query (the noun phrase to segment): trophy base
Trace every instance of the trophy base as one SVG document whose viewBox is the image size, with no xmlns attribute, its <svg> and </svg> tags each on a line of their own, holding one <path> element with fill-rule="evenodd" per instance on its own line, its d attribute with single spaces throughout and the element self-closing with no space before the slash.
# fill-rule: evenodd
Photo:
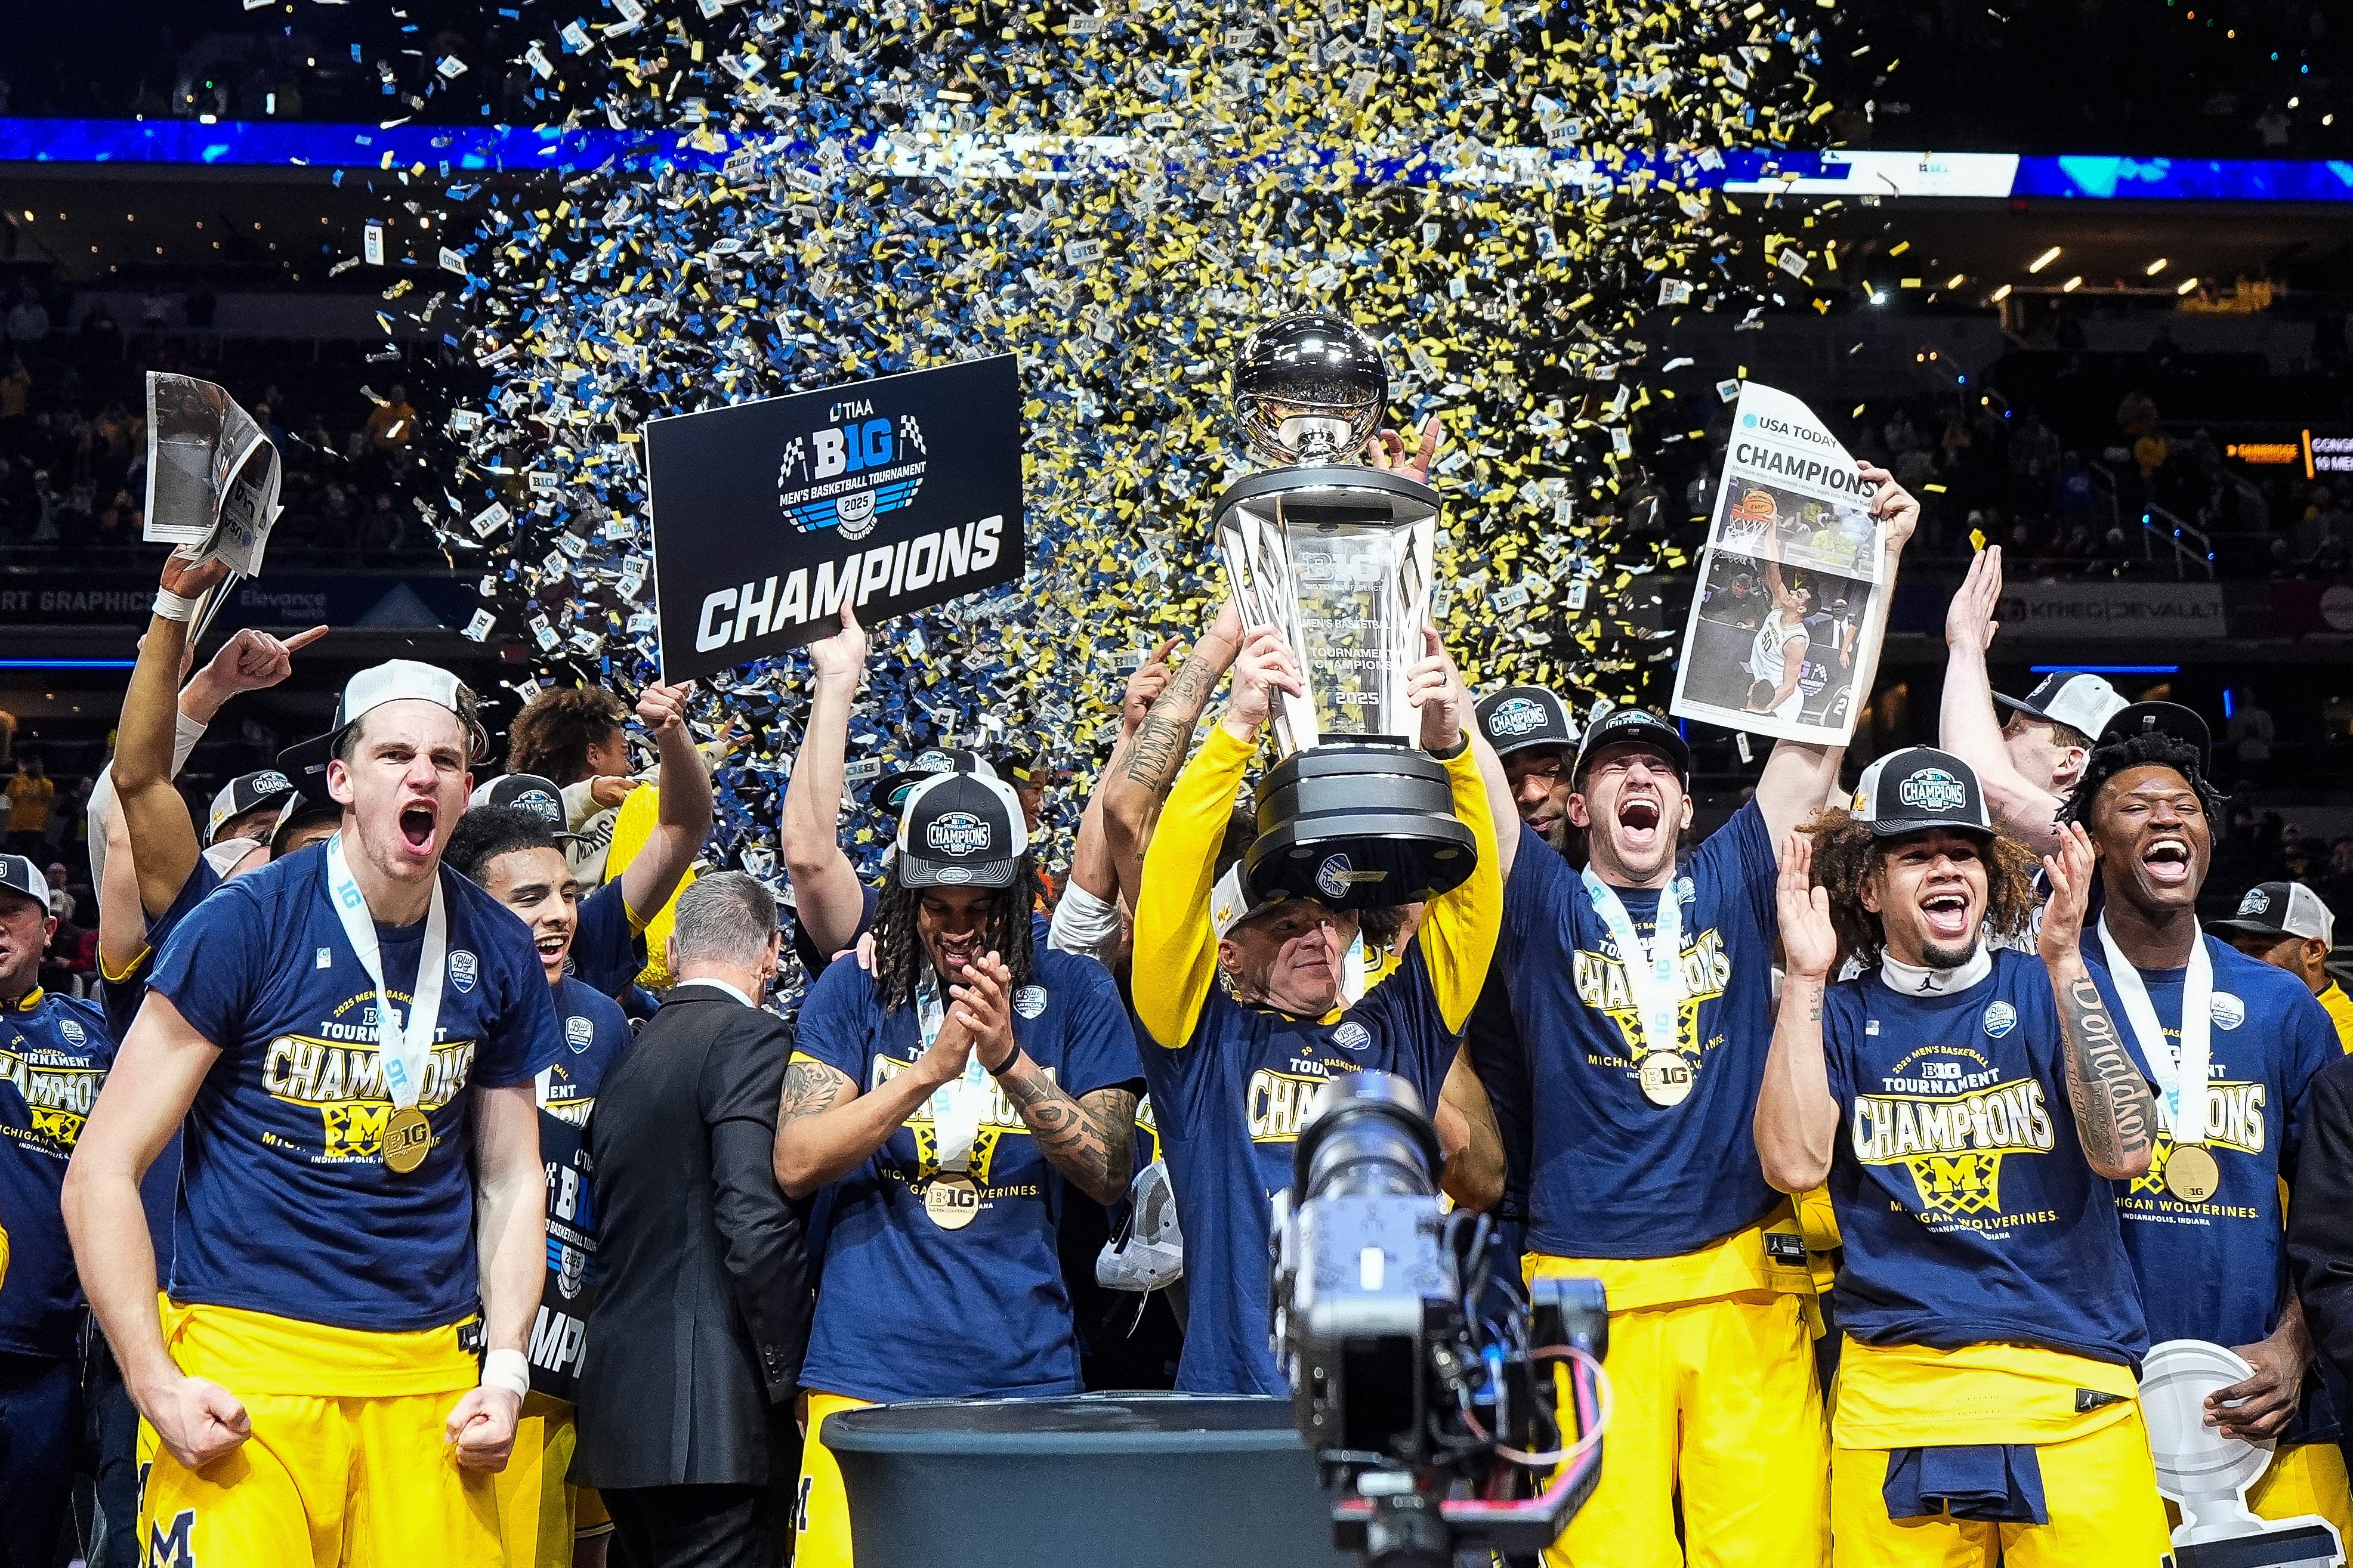
<svg viewBox="0 0 2353 1568">
<path fill-rule="evenodd" d="M 1471 830 L 1452 815 L 1451 785 L 1444 765 L 1412 749 L 1398 744 L 1342 743 L 1315 747 L 1282 760 L 1261 785 L 1258 811 L 1259 835 L 1245 856 L 1245 872 L 1252 895 L 1309 898 L 1338 910 L 1389 907 L 1428 900 L 1463 883 L 1476 867 L 1476 845 Z"/>
</svg>

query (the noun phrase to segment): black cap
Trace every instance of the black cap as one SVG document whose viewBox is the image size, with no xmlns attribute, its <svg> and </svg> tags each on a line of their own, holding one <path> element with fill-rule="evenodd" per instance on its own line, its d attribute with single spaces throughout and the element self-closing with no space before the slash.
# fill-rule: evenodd
<svg viewBox="0 0 2353 1568">
<path fill-rule="evenodd" d="M 301 793 L 293 805 L 280 817 L 269 838 L 270 858 L 275 860 L 288 852 L 286 847 L 294 834 L 307 827 L 322 822 L 340 825 L 342 807 L 331 800 L 322 800 L 309 793 Z"/>
<path fill-rule="evenodd" d="M 923 750 L 901 767 L 881 773 L 868 787 L 865 797 L 870 807 L 895 816 L 902 809 L 914 786 L 935 775 L 955 773 L 996 777 L 996 769 L 979 752 L 963 748 L 934 747 Z"/>
<path fill-rule="evenodd" d="M 29 858 L 20 855 L 0 856 L 0 888 L 33 900 L 47 912 L 51 890 L 43 871 Z"/>
<path fill-rule="evenodd" d="M 1029 844 L 1020 805 L 1010 785 L 992 776 L 959 772 L 940 774 L 916 784 L 902 808 L 893 873 L 904 887 L 964 886 L 999 889 L 1013 885 Z"/>
<path fill-rule="evenodd" d="M 477 786 L 469 798 L 469 807 L 505 806 L 526 810 L 544 820 L 552 832 L 563 839 L 577 837 L 567 832 L 568 821 L 560 788 L 546 777 L 526 773 L 504 773 Z"/>
<path fill-rule="evenodd" d="M 2334 914 L 2313 889 L 2296 881 L 2272 881 L 2259 884 L 2243 895 L 2232 919 L 2206 922 L 2206 931 L 2268 938 L 2295 937 L 2333 944 Z"/>
<path fill-rule="evenodd" d="M 1480 730 L 1499 756 L 1535 746 L 1576 747 L 1579 731 L 1566 703 L 1556 693 L 1538 686 L 1507 686 L 1479 700 L 1473 710 Z"/>
<path fill-rule="evenodd" d="M 2208 771 L 2212 739 L 2208 725 L 2194 710 L 2175 702 L 2147 701 L 2128 705 L 2116 711 L 2097 736 L 2097 744 L 2105 745 L 2152 733 L 2162 734 L 2193 748 L 2198 752 L 2198 767 L 2201 775 Z"/>
<path fill-rule="evenodd" d="M 224 826 L 229 822 L 264 806 L 276 805 L 282 807 L 298 791 L 284 773 L 273 768 L 248 773 L 232 779 L 216 793 L 210 805 L 205 841 L 207 846 L 217 840 Z"/>
<path fill-rule="evenodd" d="M 1867 824 L 1877 837 L 1892 837 L 1932 828 L 1954 828 L 1989 837 L 1994 831 L 1984 793 L 1973 769 L 1960 758 L 1933 747 L 1916 746 L 1892 752 L 1874 761 L 1862 773 L 1852 803 L 1852 815 Z"/>
<path fill-rule="evenodd" d="M 1680 778 L 1688 786 L 1691 770 L 1691 755 L 1688 744 L 1675 724 L 1650 710 L 1631 707 L 1615 709 L 1586 728 L 1576 759 L 1572 775 L 1580 782 L 1592 760 L 1605 746 L 1639 742 L 1665 752 Z"/>
</svg>

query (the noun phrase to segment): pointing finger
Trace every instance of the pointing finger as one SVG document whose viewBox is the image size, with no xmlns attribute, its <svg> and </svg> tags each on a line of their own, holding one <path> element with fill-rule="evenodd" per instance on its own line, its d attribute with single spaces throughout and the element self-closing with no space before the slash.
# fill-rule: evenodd
<svg viewBox="0 0 2353 1568">
<path fill-rule="evenodd" d="M 330 627 L 325 625 L 321 625 L 286 639 L 281 646 L 284 651 L 290 654 L 308 647 L 328 634 Z"/>
</svg>

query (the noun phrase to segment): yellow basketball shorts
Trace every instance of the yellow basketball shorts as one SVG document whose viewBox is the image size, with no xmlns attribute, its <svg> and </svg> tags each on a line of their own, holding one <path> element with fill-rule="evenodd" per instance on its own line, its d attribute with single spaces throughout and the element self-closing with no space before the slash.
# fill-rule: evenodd
<svg viewBox="0 0 2353 1568">
<path fill-rule="evenodd" d="M 2279 1446 L 2266 1472 L 2249 1489 L 2246 1500 L 2251 1510 L 2265 1520 L 2282 1520 L 2308 1515 L 2317 1516 L 2336 1527 L 2342 1542 L 2353 1542 L 2353 1493 L 2349 1493 L 2348 1471 L 2341 1448 L 2331 1441 Z"/>
<path fill-rule="evenodd" d="M 253 1429 L 245 1444 L 196 1472 L 180 1467 L 142 1420 L 140 1432 L 142 1558 L 149 1568 L 192 1568 L 217 1563 L 246 1568 L 410 1568 L 434 1562 L 487 1568 L 505 1563 L 492 1476 L 459 1468 L 445 1441 L 444 1421 L 458 1394 L 438 1394 L 346 1398 L 240 1394 Z"/>
<path fill-rule="evenodd" d="M 823 1441 L 823 1423 L 830 1415 L 870 1407 L 874 1402 L 810 1391 L 807 1395 L 807 1425 L 795 1516 L 794 1568 L 854 1568 L 849 1513 L 843 1482 L 838 1465 Z"/>
<path fill-rule="evenodd" d="M 1831 1514 L 1834 1568 L 2072 1568 L 2095 1563 L 2106 1568 L 2157 1568 L 2172 1550 L 2164 1506 L 2158 1495 L 2145 1423 L 2136 1405 L 2128 1415 L 2080 1436 L 2036 1447 L 2050 1524 L 2016 1524 L 1936 1518 L 1890 1520 L 1883 1494 L 1890 1449 L 1838 1447 L 1833 1453 Z"/>
<path fill-rule="evenodd" d="M 1592 1496 L 1546 1556 L 1554 1568 L 1819 1568 L 1828 1561 L 1828 1432 L 1805 1301 L 1790 1294 L 1756 1291 L 1712 1300 L 1611 1312 L 1606 1368 L 1612 1387 L 1612 1415 L 1605 1436 L 1600 1478 Z M 1678 1494 L 1685 1530 L 1679 1544 L 1674 1522 Z"/>
<path fill-rule="evenodd" d="M 459 1467 L 444 1433 L 447 1415 L 478 1376 L 473 1357 L 460 1349 L 454 1328 L 407 1333 L 372 1333 L 333 1329 L 231 1309 L 166 1303 L 162 1310 L 166 1343 L 183 1372 L 217 1383 L 242 1401 L 251 1426 L 246 1442 L 196 1471 L 180 1466 L 142 1420 L 139 1437 L 141 1559 L 147 1568 L 415 1568 L 432 1563 L 500 1568 L 504 1563 L 492 1475 Z M 307 1380 L 321 1387 L 369 1389 L 362 1394 L 314 1394 L 290 1391 Z"/>
<path fill-rule="evenodd" d="M 570 1568 L 575 1541 L 610 1533 L 612 1526 L 596 1489 L 571 1486 L 565 1479 L 577 1441 L 575 1414 L 571 1405 L 534 1393 L 524 1403 L 512 1455 L 505 1469 L 493 1479 L 501 1532 L 509 1568 Z"/>
</svg>

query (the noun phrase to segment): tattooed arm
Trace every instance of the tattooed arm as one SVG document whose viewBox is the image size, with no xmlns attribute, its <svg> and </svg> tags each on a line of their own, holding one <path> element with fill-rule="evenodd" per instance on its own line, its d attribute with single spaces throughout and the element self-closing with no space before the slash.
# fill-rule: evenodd
<svg viewBox="0 0 2353 1568">
<path fill-rule="evenodd" d="M 1164 687 L 1105 775 L 1096 796 L 1103 809 L 1104 841 L 1114 865 L 1119 894 L 1134 909 L 1141 885 L 1143 861 L 1158 808 L 1185 762 L 1197 722 L 1240 648 L 1242 630 L 1238 608 L 1229 600 L 1213 624 Z"/>
<path fill-rule="evenodd" d="M 1098 1089 L 1075 1100 L 1017 1047 L 1012 1062 L 997 1075 L 1000 1087 L 1038 1141 L 1039 1151 L 1067 1179 L 1102 1205 L 1114 1204 L 1125 1194 L 1132 1173 L 1137 1094 L 1124 1088 Z"/>
<path fill-rule="evenodd" d="M 2109 1179 L 2127 1179 L 2144 1174 L 2150 1165 L 2157 1119 L 2155 1101 L 2081 955 L 2080 940 L 2095 856 L 2082 825 L 2070 822 L 2062 831 L 2061 853 L 2043 861 L 2052 889 L 2039 940 L 2042 955 L 2051 977 L 2061 1021 L 2069 1100 L 2087 1162 L 2095 1173 Z"/>
<path fill-rule="evenodd" d="M 844 1176 L 878 1150 L 928 1099 L 937 1087 L 962 1076 L 974 1037 L 961 1006 L 951 1007 L 937 1037 L 913 1066 L 865 1094 L 846 1072 L 798 1051 L 788 1063 L 779 1103 L 774 1160 L 776 1181 L 789 1197 L 801 1198 Z M 813 1017 L 815 1000 L 804 1011 L 802 1028 L 826 1027 L 829 1020 Z"/>
</svg>

